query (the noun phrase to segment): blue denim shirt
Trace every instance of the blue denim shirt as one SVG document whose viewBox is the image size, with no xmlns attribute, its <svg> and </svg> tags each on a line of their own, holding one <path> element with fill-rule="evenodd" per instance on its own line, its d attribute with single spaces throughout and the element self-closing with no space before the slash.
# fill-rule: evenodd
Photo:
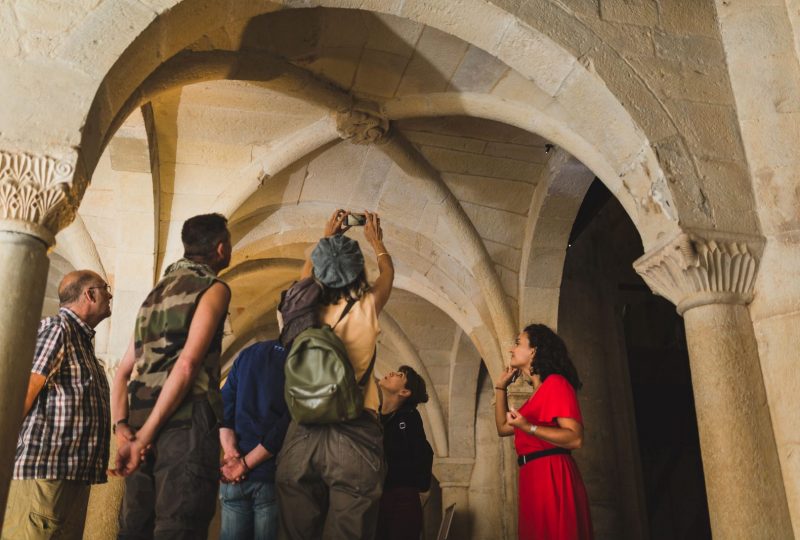
<svg viewBox="0 0 800 540">
<path fill-rule="evenodd" d="M 284 397 L 284 364 L 288 351 L 276 340 L 257 343 L 241 351 L 233 365 L 222 390 L 224 409 L 223 426 L 234 430 L 241 453 L 245 455 L 259 444 L 263 445 L 273 456 L 256 467 L 247 475 L 247 480 L 273 482 L 275 478 L 276 462 L 275 456 L 279 453 L 291 418 Z"/>
</svg>

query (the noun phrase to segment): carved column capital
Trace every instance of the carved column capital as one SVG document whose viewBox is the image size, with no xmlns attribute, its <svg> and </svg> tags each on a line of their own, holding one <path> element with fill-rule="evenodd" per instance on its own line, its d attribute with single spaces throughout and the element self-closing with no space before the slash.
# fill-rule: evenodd
<svg viewBox="0 0 800 540">
<path fill-rule="evenodd" d="M 337 132 L 342 139 L 348 140 L 356 144 L 378 144 L 385 141 L 390 127 L 389 120 L 381 114 L 377 106 L 369 103 L 357 103 L 347 110 L 338 112 L 336 116 Z"/>
<path fill-rule="evenodd" d="M 752 301 L 754 284 L 765 241 L 763 237 L 710 231 L 685 231 L 660 248 L 647 253 L 634 263 L 634 268 L 643 278 L 653 292 L 666 298 L 676 304 L 678 313 L 682 314 L 693 307 L 716 303 L 747 304 Z"/>
<path fill-rule="evenodd" d="M 72 189 L 76 171 L 77 154 L 72 158 L 57 158 L 52 156 L 0 150 L 0 229 L 28 234 L 38 237 L 50 246 L 54 243 L 54 235 L 73 220 L 77 207 L 76 196 Z"/>
</svg>

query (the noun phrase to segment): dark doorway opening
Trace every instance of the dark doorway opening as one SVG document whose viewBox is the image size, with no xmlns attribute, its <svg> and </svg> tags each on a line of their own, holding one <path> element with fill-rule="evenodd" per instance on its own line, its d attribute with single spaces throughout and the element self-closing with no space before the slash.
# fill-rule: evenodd
<svg viewBox="0 0 800 540">
<path fill-rule="evenodd" d="M 616 459 L 595 460 L 605 479 L 597 479 L 598 504 L 593 507 L 597 537 L 646 538 L 653 540 L 710 540 L 711 535 L 687 349 L 683 321 L 671 303 L 653 294 L 631 266 L 643 252 L 640 238 L 632 222 L 620 204 L 600 181 L 595 179 L 585 197 L 572 229 L 564 267 L 558 332 L 575 343 L 576 364 L 585 382 L 591 377 L 608 379 L 607 394 L 597 391 L 587 394 L 587 400 L 606 401 L 593 421 L 602 425 L 586 428 L 604 430 L 600 436 L 613 438 L 614 442 L 605 447 L 616 453 Z M 615 480 L 621 485 L 618 491 L 602 487 Z M 592 499 L 592 481 L 589 477 L 587 487 Z"/>
</svg>

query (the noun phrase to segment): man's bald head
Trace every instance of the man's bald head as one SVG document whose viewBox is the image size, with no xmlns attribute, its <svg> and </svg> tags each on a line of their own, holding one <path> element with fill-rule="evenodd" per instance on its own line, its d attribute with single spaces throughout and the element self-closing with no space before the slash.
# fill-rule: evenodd
<svg viewBox="0 0 800 540">
<path fill-rule="evenodd" d="M 78 270 L 66 274 L 59 285 L 58 293 L 60 305 L 65 306 L 75 303 L 80 297 L 82 293 L 86 288 L 94 286 L 103 285 L 105 281 L 96 273 L 89 270 Z"/>
</svg>

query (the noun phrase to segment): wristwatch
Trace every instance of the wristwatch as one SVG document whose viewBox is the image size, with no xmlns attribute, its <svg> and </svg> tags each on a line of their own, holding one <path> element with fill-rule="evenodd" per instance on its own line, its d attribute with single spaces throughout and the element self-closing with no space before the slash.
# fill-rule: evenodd
<svg viewBox="0 0 800 540">
<path fill-rule="evenodd" d="M 538 427 L 538 425 L 536 425 L 532 424 L 530 428 L 530 433 L 534 435 Z"/>
</svg>

